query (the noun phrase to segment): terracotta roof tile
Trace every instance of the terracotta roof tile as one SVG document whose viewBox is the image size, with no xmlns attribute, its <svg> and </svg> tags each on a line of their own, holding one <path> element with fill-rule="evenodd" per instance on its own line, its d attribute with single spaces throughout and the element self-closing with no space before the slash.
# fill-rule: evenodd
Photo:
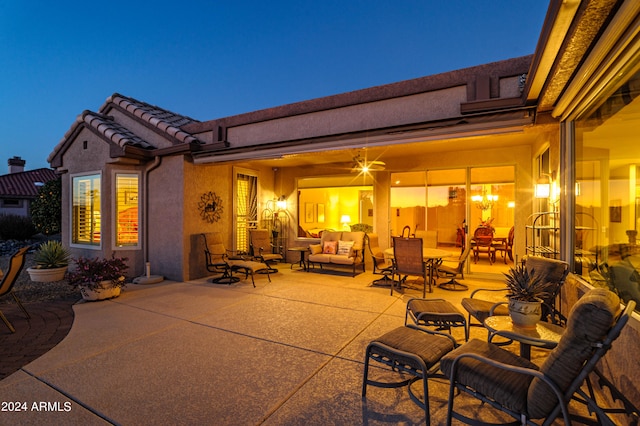
<svg viewBox="0 0 640 426">
<path fill-rule="evenodd" d="M 33 198 L 38 194 L 39 186 L 35 184 L 39 182 L 44 183 L 57 178 L 56 174 L 52 169 L 42 168 L 41 169 L 12 173 L 0 176 L 0 197 L 9 198 L 13 197 L 20 198 Z"/>
<path fill-rule="evenodd" d="M 100 112 L 105 112 L 110 108 L 110 104 L 116 105 L 124 110 L 145 121 L 176 139 L 177 141 L 185 143 L 204 143 L 193 136 L 189 133 L 181 130 L 181 127 L 190 124 L 200 122 L 189 117 L 174 113 L 156 106 L 129 98 L 116 93 L 108 98 L 106 103 L 101 107 Z"/>
<path fill-rule="evenodd" d="M 153 146 L 123 126 L 114 121 L 113 117 L 107 116 L 102 114 L 89 111 L 85 111 L 76 119 L 79 123 L 83 122 L 98 133 L 121 147 L 129 145 L 147 149 L 153 149 Z"/>
</svg>

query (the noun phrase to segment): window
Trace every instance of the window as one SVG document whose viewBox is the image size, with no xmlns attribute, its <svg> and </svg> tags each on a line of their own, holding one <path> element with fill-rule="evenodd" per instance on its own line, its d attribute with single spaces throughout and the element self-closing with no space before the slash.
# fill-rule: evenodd
<svg viewBox="0 0 640 426">
<path fill-rule="evenodd" d="M 100 174 L 78 176 L 72 177 L 72 244 L 99 246 L 101 238 L 101 178 Z"/>
<path fill-rule="evenodd" d="M 618 86 L 617 90 L 604 99 L 600 99 L 595 107 L 575 123 L 575 149 L 576 155 L 575 180 L 575 208 L 574 271 L 594 285 L 613 288 L 625 302 L 632 299 L 640 303 L 640 247 L 637 243 L 637 235 L 640 224 L 640 145 L 637 141 L 637 130 L 640 126 L 640 72 L 636 72 Z"/>
<path fill-rule="evenodd" d="M 117 173 L 115 178 L 116 184 L 115 204 L 116 210 L 115 216 L 116 220 L 116 232 L 115 241 L 117 247 L 137 247 L 139 244 L 139 181 L 140 179 L 138 174 Z"/>
</svg>

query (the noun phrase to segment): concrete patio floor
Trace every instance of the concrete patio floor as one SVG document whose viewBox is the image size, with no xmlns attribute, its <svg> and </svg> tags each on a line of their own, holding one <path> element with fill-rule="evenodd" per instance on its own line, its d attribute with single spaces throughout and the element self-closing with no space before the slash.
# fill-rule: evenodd
<svg viewBox="0 0 640 426">
<path fill-rule="evenodd" d="M 124 424 L 221 424 L 230 425 L 425 424 L 424 412 L 410 400 L 405 389 L 385 389 L 369 387 L 366 400 L 361 397 L 364 350 L 368 342 L 389 330 L 403 324 L 406 301 L 411 297 L 421 297 L 422 289 L 416 285 L 390 296 L 388 288 L 371 286 L 372 280 L 380 277 L 367 272 L 354 277 L 326 273 L 291 271 L 288 264 L 281 264 L 269 283 L 266 276 L 256 276 L 256 289 L 248 279 L 232 285 L 212 284 L 203 279 L 186 282 L 164 282 L 151 285 L 129 285 L 118 299 L 74 305 L 75 321 L 67 337 L 49 352 L 0 382 L 0 402 L 24 402 L 25 411 L 0 412 L 0 424 Z M 431 424 L 444 424 L 448 382 L 430 380 Z M 436 288 L 428 297 L 445 298 L 456 304 L 477 287 L 500 286 L 500 282 L 466 278 L 469 291 L 453 292 Z M 486 339 L 486 330 L 474 326 L 470 336 Z M 391 373 L 373 363 L 377 377 Z M 475 401 L 468 401 L 472 410 L 488 411 Z M 463 330 L 455 330 L 453 336 L 463 341 Z"/>
</svg>

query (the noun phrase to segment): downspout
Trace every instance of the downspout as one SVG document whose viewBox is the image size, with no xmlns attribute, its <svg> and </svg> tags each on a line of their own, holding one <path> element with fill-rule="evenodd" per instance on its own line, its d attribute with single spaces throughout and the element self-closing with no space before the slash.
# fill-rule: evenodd
<svg viewBox="0 0 640 426">
<path fill-rule="evenodd" d="M 150 271 L 149 250 L 149 225 L 148 221 L 149 201 L 149 173 L 159 167 L 161 163 L 161 156 L 155 156 L 152 164 L 145 169 L 144 174 L 144 190 L 143 223 L 144 242 L 143 243 L 143 253 L 145 265 L 145 274 L 132 280 L 136 284 L 151 284 L 160 282 L 164 280 L 164 277 L 155 275 L 151 275 Z"/>
</svg>

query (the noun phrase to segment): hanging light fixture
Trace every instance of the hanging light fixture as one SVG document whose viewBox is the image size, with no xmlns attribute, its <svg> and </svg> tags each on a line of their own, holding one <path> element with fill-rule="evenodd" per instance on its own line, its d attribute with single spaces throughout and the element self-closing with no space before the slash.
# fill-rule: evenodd
<svg viewBox="0 0 640 426">
<path fill-rule="evenodd" d="M 487 194 L 487 192 L 484 188 L 481 195 L 475 195 L 470 198 L 475 204 L 477 208 L 484 211 L 492 208 L 494 204 L 498 199 L 498 195 Z"/>
</svg>

